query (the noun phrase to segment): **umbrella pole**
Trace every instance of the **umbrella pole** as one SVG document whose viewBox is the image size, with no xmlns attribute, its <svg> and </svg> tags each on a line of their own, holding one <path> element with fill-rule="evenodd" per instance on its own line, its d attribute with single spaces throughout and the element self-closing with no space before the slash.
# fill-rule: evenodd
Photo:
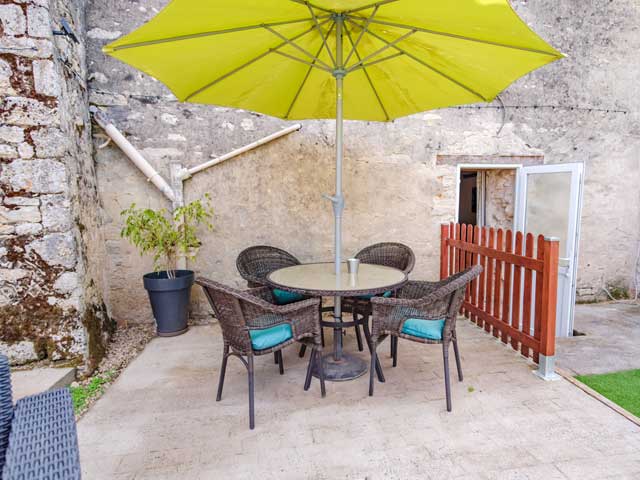
<svg viewBox="0 0 640 480">
<path fill-rule="evenodd" d="M 336 179 L 335 194 L 333 200 L 334 219 L 335 225 L 334 233 L 335 237 L 335 269 L 336 279 L 339 279 L 341 274 L 342 220 L 342 214 L 344 207 L 344 199 L 342 193 L 343 139 L 343 82 L 344 78 L 342 41 L 343 31 L 343 18 L 340 16 L 336 16 L 336 63 L 337 67 L 333 74 L 336 79 Z M 342 356 L 342 329 L 337 327 L 334 331 L 334 360 L 339 361 Z M 337 296 L 334 299 L 334 319 L 337 324 L 342 324 L 341 297 Z"/>
</svg>

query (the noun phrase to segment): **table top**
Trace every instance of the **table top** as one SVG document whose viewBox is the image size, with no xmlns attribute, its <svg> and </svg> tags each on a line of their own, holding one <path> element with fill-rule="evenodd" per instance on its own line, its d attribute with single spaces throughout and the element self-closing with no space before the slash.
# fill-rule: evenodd
<svg viewBox="0 0 640 480">
<path fill-rule="evenodd" d="M 346 263 L 342 264 L 342 271 L 340 277 L 336 277 L 334 263 L 311 263 L 282 268 L 271 273 L 266 277 L 272 287 L 311 296 L 342 296 L 373 295 L 398 288 L 405 284 L 407 280 L 407 275 L 399 269 L 384 266 L 360 263 L 358 273 L 354 275 L 348 273 Z"/>
</svg>

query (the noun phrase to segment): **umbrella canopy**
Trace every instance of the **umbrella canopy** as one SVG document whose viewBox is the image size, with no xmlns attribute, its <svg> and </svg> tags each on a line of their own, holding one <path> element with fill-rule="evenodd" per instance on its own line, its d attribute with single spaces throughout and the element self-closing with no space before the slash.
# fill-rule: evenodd
<svg viewBox="0 0 640 480">
<path fill-rule="evenodd" d="M 344 201 L 342 193 L 343 119 L 384 121 L 426 110 L 454 105 L 490 101 L 516 78 L 563 56 L 522 23 L 507 0 L 384 0 L 372 3 L 366 0 L 317 0 L 313 3 L 302 0 L 174 0 L 146 25 L 105 47 L 104 51 L 165 83 L 181 101 L 208 103 L 251 110 L 286 119 L 336 118 L 336 191 L 331 197 L 335 219 L 335 272 L 339 278 L 341 270 L 341 238 Z"/>
<path fill-rule="evenodd" d="M 417 112 L 454 105 L 491 101 L 515 79 L 562 56 L 531 30 L 513 11 L 507 0 L 382 0 L 375 3 L 365 0 L 318 0 L 314 3 L 297 0 L 174 0 L 150 22 L 107 46 L 104 51 L 162 81 L 182 101 L 213 104 L 250 110 L 286 119 L 336 118 L 336 73 L 344 75 L 344 119 L 387 121 Z"/>
</svg>

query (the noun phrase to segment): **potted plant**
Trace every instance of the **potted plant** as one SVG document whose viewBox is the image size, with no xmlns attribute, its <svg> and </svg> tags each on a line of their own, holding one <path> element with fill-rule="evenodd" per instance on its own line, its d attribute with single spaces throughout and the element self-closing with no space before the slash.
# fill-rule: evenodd
<svg viewBox="0 0 640 480">
<path fill-rule="evenodd" d="M 120 236 L 127 239 L 140 250 L 141 255 L 148 254 L 153 255 L 154 271 L 143 276 L 144 286 L 148 293 L 159 336 L 176 336 L 186 332 L 189 309 L 191 287 L 194 281 L 194 271 L 176 269 L 176 261 L 179 255 L 192 260 L 201 244 L 197 236 L 197 229 L 201 225 L 212 231 L 211 219 L 213 214 L 210 204 L 210 198 L 208 193 L 203 200 L 196 200 L 182 207 L 176 208 L 171 216 L 165 209 L 138 208 L 135 203 L 121 213 L 126 220 Z"/>
</svg>

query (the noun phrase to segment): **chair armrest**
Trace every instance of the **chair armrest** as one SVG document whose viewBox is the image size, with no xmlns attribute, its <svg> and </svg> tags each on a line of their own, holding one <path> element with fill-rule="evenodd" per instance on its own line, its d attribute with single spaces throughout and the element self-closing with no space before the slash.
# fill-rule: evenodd
<svg viewBox="0 0 640 480">
<path fill-rule="evenodd" d="M 413 280 L 408 282 L 399 289 L 397 295 L 398 298 L 411 299 L 417 299 L 425 296 L 437 290 L 444 282 L 419 281 Z"/>
<path fill-rule="evenodd" d="M 60 389 L 24 398 L 17 402 L 15 410 L 3 474 L 3 480 L 26 478 L 57 478 L 63 480 L 75 480 L 81 478 L 79 450 L 74 413 L 70 394 L 67 389 Z"/>
</svg>

